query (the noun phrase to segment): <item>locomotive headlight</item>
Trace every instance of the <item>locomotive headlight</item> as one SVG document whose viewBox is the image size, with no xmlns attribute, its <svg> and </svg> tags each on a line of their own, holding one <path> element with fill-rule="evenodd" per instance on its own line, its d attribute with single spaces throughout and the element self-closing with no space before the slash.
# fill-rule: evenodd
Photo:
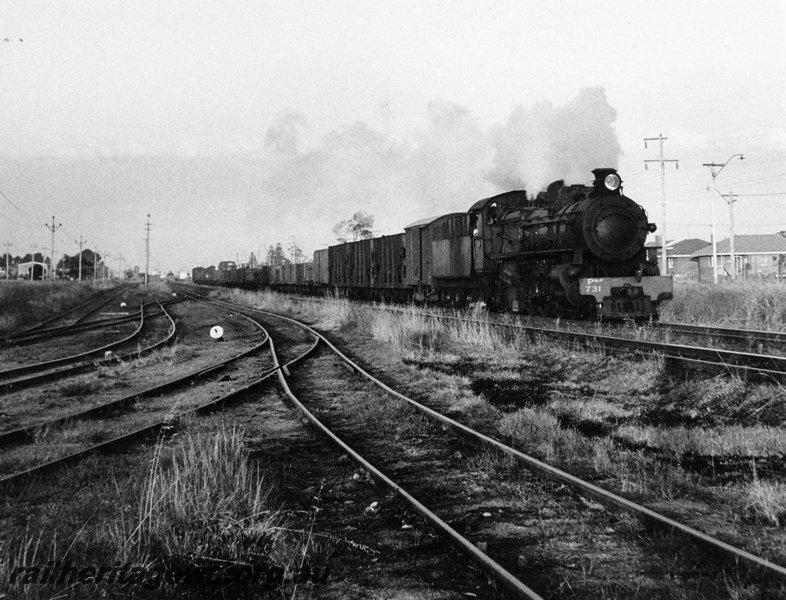
<svg viewBox="0 0 786 600">
<path fill-rule="evenodd" d="M 610 191 L 616 191 L 620 187 L 621 183 L 621 179 L 618 174 L 613 173 L 606 176 L 604 180 L 604 184 L 606 188 Z"/>
</svg>

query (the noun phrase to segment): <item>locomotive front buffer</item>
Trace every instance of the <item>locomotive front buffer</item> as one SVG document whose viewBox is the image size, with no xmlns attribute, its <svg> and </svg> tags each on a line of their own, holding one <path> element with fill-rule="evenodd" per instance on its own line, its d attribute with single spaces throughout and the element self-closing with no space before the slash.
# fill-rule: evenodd
<svg viewBox="0 0 786 600">
<path fill-rule="evenodd" d="M 582 278 L 579 282 L 581 295 L 593 298 L 597 308 L 597 316 L 602 319 L 616 319 L 627 318 L 640 319 L 657 318 L 657 308 L 660 303 L 673 298 L 673 282 L 671 276 L 650 276 L 642 278 L 621 277 Z"/>
</svg>

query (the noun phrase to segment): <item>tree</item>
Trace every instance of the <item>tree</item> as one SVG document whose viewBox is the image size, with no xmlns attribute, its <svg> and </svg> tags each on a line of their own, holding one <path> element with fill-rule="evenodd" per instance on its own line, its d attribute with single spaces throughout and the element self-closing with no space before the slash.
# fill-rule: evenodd
<svg viewBox="0 0 786 600">
<path fill-rule="evenodd" d="M 352 242 L 361 239 L 369 239 L 373 237 L 372 228 L 374 224 L 374 216 L 362 211 L 355 212 L 351 219 L 342 221 L 336 224 L 333 229 L 333 233 L 337 240 L 342 243 L 346 243 L 351 238 Z"/>
<path fill-rule="evenodd" d="M 61 271 L 65 277 L 78 278 L 79 274 L 79 253 L 72 256 L 66 255 L 58 262 L 58 271 Z M 82 279 L 90 279 L 93 277 L 95 261 L 97 259 L 100 263 L 101 256 L 89 249 L 82 250 Z"/>
<path fill-rule="evenodd" d="M 271 245 L 268 249 L 268 265 L 282 265 L 288 262 L 284 251 L 281 243 L 277 243 L 275 247 Z"/>
<path fill-rule="evenodd" d="M 274 248 L 271 244 L 268 249 L 268 265 L 284 265 L 293 263 L 300 263 L 307 262 L 308 258 L 300 247 L 292 242 L 285 251 L 281 243 L 277 243 Z"/>
<path fill-rule="evenodd" d="M 294 261 L 295 264 L 300 263 L 307 262 L 308 258 L 303 251 L 299 246 L 293 242 L 288 248 L 289 255 Z"/>
</svg>

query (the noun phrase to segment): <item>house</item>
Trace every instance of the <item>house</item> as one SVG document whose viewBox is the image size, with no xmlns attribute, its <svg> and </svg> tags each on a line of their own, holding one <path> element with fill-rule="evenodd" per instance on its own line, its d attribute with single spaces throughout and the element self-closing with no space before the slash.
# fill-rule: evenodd
<svg viewBox="0 0 786 600">
<path fill-rule="evenodd" d="M 735 235 L 735 270 L 737 278 L 765 279 L 769 278 L 778 279 L 786 277 L 786 238 L 778 234 L 766 234 L 762 235 Z M 700 282 L 713 282 L 712 262 L 713 256 L 712 244 L 696 251 L 692 255 L 692 260 L 697 263 Z M 728 238 L 717 242 L 717 267 L 719 280 L 723 278 L 727 279 L 731 278 L 730 247 L 730 242 Z"/>
<path fill-rule="evenodd" d="M 709 242 L 696 238 L 666 241 L 667 272 L 662 274 L 672 275 L 675 280 L 699 280 L 698 264 L 692 259 L 695 252 L 707 246 Z M 645 247 L 648 261 L 656 263 L 660 268 L 661 262 L 661 242 L 658 235 L 655 240 L 646 243 Z"/>
</svg>

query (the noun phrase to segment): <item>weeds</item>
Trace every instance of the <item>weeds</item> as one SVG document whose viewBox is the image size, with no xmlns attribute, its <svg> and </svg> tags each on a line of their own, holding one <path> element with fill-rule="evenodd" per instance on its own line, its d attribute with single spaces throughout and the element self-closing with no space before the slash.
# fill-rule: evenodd
<svg viewBox="0 0 786 600">
<path fill-rule="evenodd" d="M 105 288 L 107 284 L 94 283 L 62 282 L 49 283 L 45 282 L 16 281 L 0 284 L 0 335 L 4 335 L 30 326 L 84 302 L 91 296 Z"/>
<path fill-rule="evenodd" d="M 763 482 L 758 479 L 746 485 L 741 494 L 744 512 L 749 518 L 776 527 L 786 525 L 786 484 L 780 483 Z"/>
<path fill-rule="evenodd" d="M 204 565 L 208 561 L 224 561 L 231 564 L 256 565 L 266 560 L 278 538 L 283 519 L 281 513 L 270 509 L 267 504 L 268 490 L 264 487 L 261 474 L 250 469 L 242 432 L 236 429 L 223 429 L 214 435 L 188 435 L 173 449 L 170 460 L 166 460 L 163 444 L 158 444 L 149 470 L 140 505 L 138 526 L 127 541 L 135 546 L 140 556 L 154 557 L 167 563 Z"/>
</svg>

